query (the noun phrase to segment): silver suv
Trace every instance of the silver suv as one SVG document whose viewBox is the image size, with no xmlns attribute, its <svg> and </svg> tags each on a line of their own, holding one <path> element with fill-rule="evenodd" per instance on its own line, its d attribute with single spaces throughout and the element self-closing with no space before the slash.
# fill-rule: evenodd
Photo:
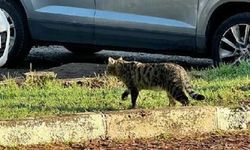
<svg viewBox="0 0 250 150">
<path fill-rule="evenodd" d="M 56 44 L 60 44 L 64 46 L 69 50 L 76 53 L 93 53 L 102 49 L 109 49 L 138 50 L 149 51 L 155 53 L 160 53 L 184 55 L 212 58 L 216 66 L 221 61 L 231 61 L 235 62 L 250 58 L 250 40 L 249 35 L 250 31 L 250 0 L 73 0 L 0 0 L 0 8 L 5 14 L 11 27 L 11 38 L 7 64 L 10 65 L 16 65 L 27 55 L 32 45 Z"/>
</svg>

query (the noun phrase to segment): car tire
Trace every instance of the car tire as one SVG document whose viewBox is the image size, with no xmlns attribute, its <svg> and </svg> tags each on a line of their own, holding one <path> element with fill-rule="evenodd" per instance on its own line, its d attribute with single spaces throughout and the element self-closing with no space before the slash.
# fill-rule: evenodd
<svg viewBox="0 0 250 150">
<path fill-rule="evenodd" d="M 233 16 L 232 16 L 223 22 L 218 28 L 215 33 L 213 37 L 212 44 L 212 57 L 214 65 L 214 66 L 218 67 L 220 63 L 237 63 L 242 60 L 249 59 L 246 53 L 248 52 L 250 54 L 249 50 L 250 48 L 250 41 L 249 37 L 250 29 L 249 31 L 250 25 L 250 15 L 249 11 L 244 13 L 237 14 Z M 245 43 L 245 38 L 247 41 L 247 43 Z"/>
<path fill-rule="evenodd" d="M 5 65 L 8 66 L 16 66 L 25 59 L 31 48 L 31 44 L 30 42 L 31 40 L 30 35 L 27 24 L 27 20 L 25 16 L 22 8 L 19 3 L 18 3 L 15 1 L 4 0 L 0 0 L 0 10 L 1 8 L 5 12 L 9 22 L 15 26 L 11 28 L 12 44 L 12 45 L 9 50 L 8 59 Z"/>
<path fill-rule="evenodd" d="M 99 51 L 101 51 L 101 49 L 99 49 L 94 46 L 78 45 L 65 45 L 65 48 L 73 53 L 78 54 L 93 54 Z"/>
</svg>

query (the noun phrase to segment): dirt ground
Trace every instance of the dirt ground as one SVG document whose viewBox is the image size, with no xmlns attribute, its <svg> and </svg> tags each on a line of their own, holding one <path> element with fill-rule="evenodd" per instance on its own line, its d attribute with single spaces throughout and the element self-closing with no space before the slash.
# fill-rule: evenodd
<svg viewBox="0 0 250 150">
<path fill-rule="evenodd" d="M 79 143 L 60 144 L 44 145 L 38 145 L 26 147 L 13 148 L 16 149 L 39 150 L 97 150 L 119 150 L 117 149 L 124 150 L 154 150 L 158 149 L 175 150 L 250 150 L 250 133 L 242 133 L 220 134 L 217 133 L 215 134 L 204 135 L 193 138 L 188 137 L 184 138 L 167 138 L 163 139 L 141 140 L 130 140 L 121 142 L 105 140 L 106 141 L 91 141 L 87 143 L 83 144 Z M 7 150 L 10 148 L 1 148 Z"/>
</svg>

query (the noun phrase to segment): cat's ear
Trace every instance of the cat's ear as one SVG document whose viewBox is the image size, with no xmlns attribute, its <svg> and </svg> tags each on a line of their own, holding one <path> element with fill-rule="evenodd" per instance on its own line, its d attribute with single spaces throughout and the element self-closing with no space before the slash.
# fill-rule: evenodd
<svg viewBox="0 0 250 150">
<path fill-rule="evenodd" d="M 114 64 L 115 62 L 115 60 L 113 58 L 109 57 L 108 60 L 109 65 L 110 64 Z"/>
<path fill-rule="evenodd" d="M 122 61 L 123 59 L 121 56 L 118 60 Z"/>
</svg>

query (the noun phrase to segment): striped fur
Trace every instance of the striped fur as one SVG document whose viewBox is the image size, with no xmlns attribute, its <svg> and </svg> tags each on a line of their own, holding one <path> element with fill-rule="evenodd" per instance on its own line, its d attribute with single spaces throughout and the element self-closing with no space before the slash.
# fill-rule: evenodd
<svg viewBox="0 0 250 150">
<path fill-rule="evenodd" d="M 146 89 L 155 90 L 159 89 L 164 90 L 167 92 L 169 100 L 169 104 L 172 106 L 176 104 L 177 100 L 185 106 L 190 104 L 186 93 L 188 93 L 193 99 L 198 100 L 203 100 L 206 98 L 202 95 L 198 94 L 194 92 L 189 80 L 187 73 L 184 68 L 176 64 L 170 63 L 142 63 L 134 61 L 125 61 L 121 58 L 117 60 L 113 59 L 114 58 L 109 58 L 109 62 L 107 68 L 107 73 L 117 77 L 124 82 L 128 89 L 122 94 L 122 99 L 126 99 L 130 93 L 131 94 L 132 108 L 136 108 L 136 101 L 140 90 Z"/>
</svg>

